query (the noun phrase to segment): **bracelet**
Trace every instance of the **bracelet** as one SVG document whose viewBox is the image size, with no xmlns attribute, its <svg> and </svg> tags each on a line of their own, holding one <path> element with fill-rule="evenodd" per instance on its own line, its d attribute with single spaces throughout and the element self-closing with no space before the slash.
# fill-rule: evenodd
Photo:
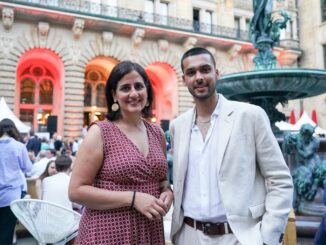
<svg viewBox="0 0 326 245">
<path fill-rule="evenodd" d="M 130 209 L 133 209 L 134 207 L 135 198 L 136 194 L 136 191 L 133 191 L 133 195 L 131 204 Z"/>
</svg>

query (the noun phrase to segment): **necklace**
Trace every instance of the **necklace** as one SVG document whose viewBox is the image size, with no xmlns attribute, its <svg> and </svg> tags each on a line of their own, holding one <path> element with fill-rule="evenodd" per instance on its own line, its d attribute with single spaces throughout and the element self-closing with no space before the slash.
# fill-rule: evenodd
<svg viewBox="0 0 326 245">
<path fill-rule="evenodd" d="M 210 123 L 211 122 L 210 118 L 208 121 L 200 121 L 197 119 L 196 118 L 196 123 L 201 123 L 205 124 L 206 123 Z"/>
</svg>

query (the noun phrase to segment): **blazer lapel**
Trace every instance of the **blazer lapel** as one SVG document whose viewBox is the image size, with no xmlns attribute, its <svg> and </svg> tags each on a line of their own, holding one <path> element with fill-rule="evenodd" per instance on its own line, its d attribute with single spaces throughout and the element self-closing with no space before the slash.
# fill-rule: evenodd
<svg viewBox="0 0 326 245">
<path fill-rule="evenodd" d="M 218 127 L 219 131 L 217 132 L 219 137 L 218 141 L 217 150 L 217 172 L 219 173 L 222 163 L 225 151 L 231 134 L 233 123 L 233 110 L 230 106 L 229 101 L 226 99 L 220 94 L 219 95 L 222 101 L 222 104 L 220 114 L 218 117 Z"/>
<path fill-rule="evenodd" d="M 183 133 L 180 133 L 180 142 L 182 142 L 182 144 L 186 144 L 182 147 L 179 147 L 179 163 L 180 163 L 179 167 L 180 179 L 181 183 L 184 183 L 184 181 L 186 174 L 188 165 L 189 151 L 190 140 L 192 124 L 195 110 L 193 108 L 189 113 L 184 119 L 179 129 Z"/>
</svg>

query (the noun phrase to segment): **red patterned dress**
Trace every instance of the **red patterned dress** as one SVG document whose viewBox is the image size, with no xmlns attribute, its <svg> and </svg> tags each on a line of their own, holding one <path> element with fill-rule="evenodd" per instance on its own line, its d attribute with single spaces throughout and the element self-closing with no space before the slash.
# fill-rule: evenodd
<svg viewBox="0 0 326 245">
<path fill-rule="evenodd" d="M 133 142 L 113 123 L 105 120 L 97 123 L 101 130 L 104 143 L 104 156 L 103 165 L 96 177 L 94 186 L 104 189 L 115 191 L 136 191 L 150 194 L 158 198 L 160 195 L 159 186 L 161 181 L 166 179 L 167 173 L 167 165 L 165 157 L 162 150 L 162 134 L 158 126 L 144 121 L 147 131 L 149 146 L 149 152 L 146 157 L 139 150 Z M 88 244 L 92 245 L 99 244 L 122 245 L 164 245 L 164 239 L 163 220 L 150 220 L 136 210 L 132 210 L 128 207 L 115 209 L 103 210 L 95 210 L 86 208 L 82 216 L 79 228 L 79 233 L 77 239 L 77 244 Z"/>
</svg>

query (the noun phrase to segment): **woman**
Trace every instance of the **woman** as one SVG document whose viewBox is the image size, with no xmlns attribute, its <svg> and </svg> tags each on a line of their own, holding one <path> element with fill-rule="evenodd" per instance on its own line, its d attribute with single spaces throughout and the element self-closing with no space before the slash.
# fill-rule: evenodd
<svg viewBox="0 0 326 245">
<path fill-rule="evenodd" d="M 20 137 L 19 133 L 13 122 L 9 119 L 3 119 L 0 123 L 0 232 L 0 244 L 12 244 L 16 219 L 15 215 L 11 212 L 10 203 L 13 201 L 21 198 L 25 181 L 22 176 L 21 172 L 29 172 L 32 168 L 32 164 L 29 159 L 27 150 L 25 145 L 18 141 Z"/>
<path fill-rule="evenodd" d="M 50 160 L 47 165 L 45 171 L 37 178 L 36 183 L 37 196 L 40 200 L 42 197 L 42 182 L 44 178 L 51 176 L 57 173 L 56 167 L 55 164 L 55 160 Z"/>
<path fill-rule="evenodd" d="M 108 109 L 108 120 L 96 123 L 91 126 L 77 154 L 72 174 L 69 191 L 70 199 L 86 207 L 81 220 L 77 240 L 77 244 L 164 244 L 164 237 L 162 217 L 168 212 L 172 202 L 173 194 L 166 179 L 167 173 L 167 165 L 165 157 L 166 144 L 162 130 L 156 125 L 147 122 L 143 117 L 150 117 L 153 94 L 150 82 L 143 68 L 137 64 L 129 61 L 118 63 L 112 71 L 106 85 L 106 97 Z"/>
</svg>

